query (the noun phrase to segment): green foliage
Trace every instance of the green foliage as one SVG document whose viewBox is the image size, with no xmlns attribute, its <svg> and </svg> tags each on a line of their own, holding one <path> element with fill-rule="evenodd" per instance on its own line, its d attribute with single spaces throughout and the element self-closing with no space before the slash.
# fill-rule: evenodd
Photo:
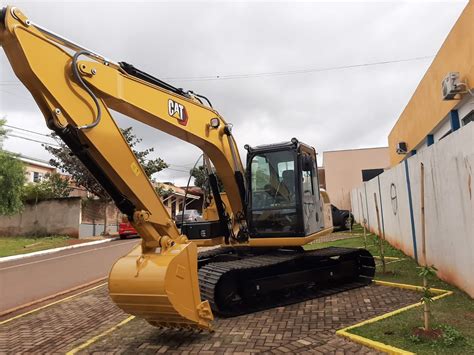
<svg viewBox="0 0 474 355">
<path fill-rule="evenodd" d="M 158 194 L 159 196 L 164 197 L 165 197 L 173 193 L 173 189 L 169 188 L 167 188 L 162 184 L 158 184 L 155 188 L 155 190 Z"/>
<path fill-rule="evenodd" d="M 85 188 L 89 192 L 98 197 L 104 200 L 109 200 L 110 198 L 108 194 L 97 181 L 82 163 L 59 138 L 53 135 L 60 147 L 44 146 L 45 149 L 55 157 L 49 161 L 51 165 L 69 174 L 78 186 Z M 144 150 L 137 150 L 137 146 L 142 140 L 134 135 L 131 127 L 122 130 L 122 133 L 149 178 L 154 174 L 168 167 L 168 166 L 161 158 L 153 159 L 148 159 L 149 154 L 154 151 L 152 147 Z"/>
<path fill-rule="evenodd" d="M 203 189 L 207 187 L 207 181 L 208 177 L 205 170 L 204 166 L 198 166 L 200 167 L 193 168 L 190 172 L 191 176 L 194 177 L 194 185 L 199 187 Z"/>
<path fill-rule="evenodd" d="M 417 344 L 421 343 L 422 341 L 422 339 L 417 335 L 412 334 L 412 335 L 409 336 L 409 340 L 414 343 Z"/>
<path fill-rule="evenodd" d="M 443 345 L 447 347 L 451 347 L 455 345 L 458 341 L 460 341 L 464 339 L 463 335 L 457 330 L 451 326 L 449 325 L 441 325 L 440 328 L 442 329 L 443 333 L 442 338 L 437 342 L 442 342 Z"/>
<path fill-rule="evenodd" d="M 121 129 L 122 133 L 130 147 L 145 171 L 146 175 L 150 178 L 154 174 L 168 167 L 168 165 L 160 158 L 152 159 L 148 159 L 149 154 L 153 152 L 155 148 L 149 148 L 142 150 L 137 150 L 136 148 L 138 144 L 143 140 L 137 137 L 133 132 L 132 126 L 127 128 Z"/>
<path fill-rule="evenodd" d="M 0 236 L 0 257 L 15 255 L 34 252 L 36 251 L 54 248 L 70 245 L 69 241 L 72 239 L 67 236 L 39 236 L 35 237 L 31 236 Z M 75 237 L 74 240 L 78 240 Z"/>
<path fill-rule="evenodd" d="M 0 149 L 2 146 L 2 144 L 5 137 L 8 131 L 4 126 L 6 123 L 6 119 L 0 119 Z"/>
<path fill-rule="evenodd" d="M 418 267 L 419 271 L 420 269 L 419 276 L 422 277 L 436 276 L 436 272 L 438 271 L 434 265 L 430 266 L 428 266 Z"/>
<path fill-rule="evenodd" d="M 436 277 L 436 273 L 437 269 L 432 265 L 433 266 L 426 266 L 418 267 L 419 271 L 420 270 L 418 275 L 424 279 L 425 280 L 423 290 L 422 299 L 421 297 L 421 302 L 425 304 L 428 304 L 433 302 L 433 297 L 434 295 L 430 290 L 431 287 L 428 282 L 428 278 Z"/>
<path fill-rule="evenodd" d="M 194 185 L 201 188 L 202 189 L 207 191 L 208 187 L 208 176 L 204 166 L 194 167 L 190 172 L 190 175 L 195 178 L 194 183 Z M 223 192 L 224 188 L 222 183 L 218 176 L 216 174 L 218 183 L 219 191 Z"/>
<path fill-rule="evenodd" d="M 30 183 L 24 186 L 23 191 L 23 201 L 28 202 L 36 202 L 47 199 L 54 198 L 61 198 L 68 197 L 72 189 L 69 183 L 70 179 L 54 172 L 53 174 L 46 174 L 44 178 L 41 182 L 35 183 Z"/>
<path fill-rule="evenodd" d="M 442 330 L 441 336 L 434 340 L 427 337 L 423 337 L 415 334 L 411 334 L 408 338 L 412 343 L 417 344 L 421 344 L 423 343 L 428 345 L 435 349 L 440 349 L 454 346 L 458 343 L 465 339 L 464 337 L 458 330 L 451 326 L 446 324 L 442 324 L 434 330 L 436 331 Z"/>
<path fill-rule="evenodd" d="M 0 215 L 11 215 L 20 211 L 23 206 L 21 198 L 22 196 L 22 190 L 25 180 L 25 169 L 23 163 L 12 154 L 0 150 Z M 2 125 L 0 125 L 1 130 Z"/>
</svg>

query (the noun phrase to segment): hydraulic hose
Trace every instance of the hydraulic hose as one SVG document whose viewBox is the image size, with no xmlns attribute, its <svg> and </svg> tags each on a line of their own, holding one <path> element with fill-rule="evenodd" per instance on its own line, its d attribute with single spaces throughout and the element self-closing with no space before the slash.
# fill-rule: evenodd
<svg viewBox="0 0 474 355">
<path fill-rule="evenodd" d="M 87 85 L 82 78 L 77 67 L 77 62 L 78 58 L 82 55 L 86 55 L 90 56 L 94 54 L 87 51 L 83 50 L 75 53 L 72 62 L 72 70 L 75 78 L 83 87 L 93 100 L 97 108 L 97 115 L 94 121 L 90 124 L 81 126 L 76 128 L 81 130 L 86 129 L 90 129 L 98 125 L 101 119 L 101 114 L 102 114 L 100 105 L 97 97 Z"/>
<path fill-rule="evenodd" d="M 5 22 L 7 9 L 8 8 L 4 7 L 0 10 L 0 28 L 3 29 L 5 28 Z"/>
</svg>

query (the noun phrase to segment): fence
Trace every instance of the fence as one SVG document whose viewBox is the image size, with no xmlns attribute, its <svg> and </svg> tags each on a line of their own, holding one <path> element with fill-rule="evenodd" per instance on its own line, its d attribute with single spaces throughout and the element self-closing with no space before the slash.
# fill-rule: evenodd
<svg viewBox="0 0 474 355">
<path fill-rule="evenodd" d="M 374 234 L 378 231 L 374 194 L 378 204 L 382 232 L 389 243 L 421 263 L 421 222 L 420 164 L 424 164 L 424 175 L 427 264 L 436 266 L 440 278 L 461 288 L 474 298 L 474 212 L 472 171 L 474 164 L 474 124 L 468 124 L 441 140 L 359 187 L 351 191 L 351 204 L 355 219 L 360 223 L 366 218 L 368 227 Z"/>
</svg>

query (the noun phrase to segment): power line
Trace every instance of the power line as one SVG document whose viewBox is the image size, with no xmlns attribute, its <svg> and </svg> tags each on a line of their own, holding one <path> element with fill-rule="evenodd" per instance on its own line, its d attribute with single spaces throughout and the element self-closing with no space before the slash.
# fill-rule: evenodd
<svg viewBox="0 0 474 355">
<path fill-rule="evenodd" d="M 47 137 L 50 138 L 52 138 L 51 135 L 41 133 L 37 132 L 22 128 L 13 126 L 6 124 L 3 126 L 10 128 L 19 130 L 34 134 Z"/>
<path fill-rule="evenodd" d="M 292 70 L 268 72 L 250 73 L 236 74 L 218 75 L 220 74 L 213 75 L 189 77 L 165 77 L 161 79 L 166 80 L 195 81 L 231 80 L 234 79 L 242 79 L 264 77 L 292 75 L 311 73 L 333 71 L 356 68 L 399 63 L 416 61 L 430 59 L 435 56 L 432 55 L 428 56 L 423 56 L 404 59 L 384 61 L 357 64 L 340 66 L 317 68 L 311 68 Z M 19 85 L 22 83 L 11 81 L 0 81 L 0 85 Z M 18 96 L 10 92 L 3 90 L 3 92 L 16 96 Z"/>
<path fill-rule="evenodd" d="M 17 138 L 28 140 L 30 141 L 48 145 L 57 147 L 61 147 L 59 145 L 52 143 L 48 143 L 44 141 L 37 140 L 30 138 L 16 135 L 11 133 L 7 133 L 7 136 Z M 192 168 L 184 165 L 172 164 L 167 164 L 170 166 L 167 169 L 179 172 L 188 173 L 191 169 Z M 15 129 L 42 136 L 49 138 L 53 138 L 49 135 L 45 134 L 26 129 L 10 125 L 5 124 L 4 126 L 6 127 Z M 171 166 L 175 167 L 177 168 L 171 168 Z"/>
<path fill-rule="evenodd" d="M 189 174 L 189 173 L 191 169 L 187 170 L 176 169 L 168 167 L 164 169 L 175 171 L 184 173 Z"/>
<path fill-rule="evenodd" d="M 46 142 L 30 138 L 19 136 L 9 133 L 7 133 L 6 137 L 8 138 L 13 137 L 11 138 L 16 138 L 23 139 L 29 141 L 43 144 L 49 146 L 57 147 L 60 148 L 60 146 L 59 145 Z"/>
<path fill-rule="evenodd" d="M 318 68 L 314 68 L 291 70 L 285 71 L 265 72 L 241 74 L 218 75 L 214 75 L 191 77 L 166 77 L 162 79 L 165 80 L 197 81 L 227 80 L 266 77 L 290 75 L 332 71 L 356 68 L 390 64 L 423 60 L 432 58 L 435 56 L 424 56 L 420 57 L 416 57 L 412 58 L 395 60 L 374 62 L 340 66 Z"/>
</svg>

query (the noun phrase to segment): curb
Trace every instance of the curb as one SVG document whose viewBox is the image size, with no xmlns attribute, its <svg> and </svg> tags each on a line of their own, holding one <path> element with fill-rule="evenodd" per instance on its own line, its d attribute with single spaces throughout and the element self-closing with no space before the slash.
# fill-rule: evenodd
<svg viewBox="0 0 474 355">
<path fill-rule="evenodd" d="M 9 261 L 18 260 L 22 259 L 41 255 L 45 255 L 65 250 L 73 249 L 82 247 L 105 243 L 120 239 L 118 236 L 111 238 L 100 240 L 84 243 L 50 249 L 43 250 L 35 252 L 15 255 L 3 257 L 0 257 L 0 263 Z"/>
<path fill-rule="evenodd" d="M 385 352 L 389 354 L 410 355 L 414 353 L 398 348 L 354 334 L 348 332 L 348 331 L 362 326 L 368 324 L 376 322 L 403 312 L 413 308 L 421 306 L 422 302 L 413 304 L 364 321 L 348 327 L 336 331 L 337 335 L 347 338 L 350 340 L 368 347 Z M 396 283 L 374 280 L 374 284 L 382 286 L 386 286 L 418 291 L 423 291 L 423 287 L 414 285 Z M 431 288 L 430 291 L 439 295 L 433 298 L 433 301 L 453 294 L 453 291 Z"/>
</svg>

